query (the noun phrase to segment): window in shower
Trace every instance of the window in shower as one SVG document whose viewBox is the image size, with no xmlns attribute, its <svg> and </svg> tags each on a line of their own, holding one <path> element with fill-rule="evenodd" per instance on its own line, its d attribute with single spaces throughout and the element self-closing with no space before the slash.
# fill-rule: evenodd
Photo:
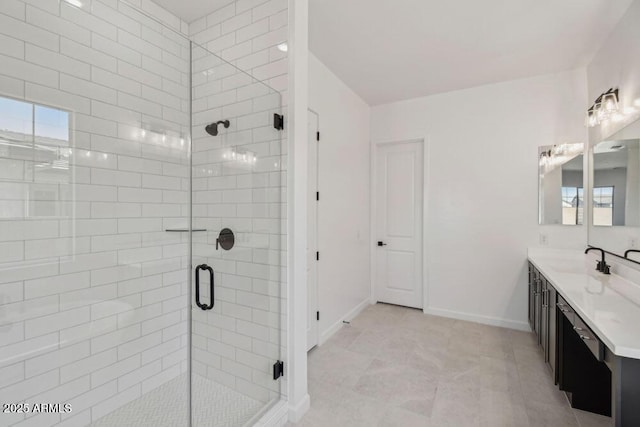
<svg viewBox="0 0 640 427">
<path fill-rule="evenodd" d="M 70 112 L 59 109 L 4 97 L 0 97 L 0 179 L 5 182 L 1 185 L 7 196 L 2 199 L 0 209 L 0 218 L 68 217 L 70 213 L 65 204 L 71 193 L 69 185 L 71 170 L 69 166 L 72 150 L 70 136 Z"/>
</svg>

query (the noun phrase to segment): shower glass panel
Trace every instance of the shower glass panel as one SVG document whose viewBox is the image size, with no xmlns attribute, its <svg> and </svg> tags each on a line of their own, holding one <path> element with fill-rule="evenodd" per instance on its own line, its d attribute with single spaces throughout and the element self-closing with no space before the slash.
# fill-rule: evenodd
<svg viewBox="0 0 640 427">
<path fill-rule="evenodd" d="M 188 425 L 190 419 L 188 398 L 189 342 L 189 235 L 166 233 L 165 229 L 189 224 L 190 44 L 187 39 L 120 1 L 14 1 L 0 3 L 0 26 L 14 31 L 1 31 L 0 67 L 0 403 L 11 404 L 0 413 L 0 426 L 49 426 L 61 423 L 77 425 L 136 425 L 136 420 L 146 420 L 138 425 Z"/>
<path fill-rule="evenodd" d="M 273 381 L 272 366 L 280 357 L 280 275 L 281 219 L 280 132 L 273 128 L 273 114 L 280 111 L 280 95 L 201 48 L 193 47 L 187 37 L 121 0 L 11 1 L 0 1 L 0 26 L 13 32 L 0 31 L 0 219 L 0 404 L 0 426 L 50 426 L 54 425 L 137 426 L 240 425 L 260 415 L 280 394 L 280 381 Z M 212 269 L 215 288 L 211 296 L 208 269 L 200 273 L 200 300 L 213 308 L 205 311 L 196 305 L 194 268 L 204 263 Z M 223 227 L 233 231 L 235 240 L 231 250 L 216 249 L 216 239 Z M 228 118 L 230 127 L 218 126 L 218 137 L 204 132 L 205 124 Z"/>
<path fill-rule="evenodd" d="M 281 130 L 274 128 L 274 114 L 281 114 L 281 97 L 279 93 L 193 43 L 192 54 L 192 242 L 192 282 L 195 287 L 197 273 L 200 301 L 192 300 L 192 425 L 244 425 L 256 419 L 280 397 L 281 380 L 274 380 L 273 366 L 280 358 L 280 281 L 282 228 L 281 167 Z M 210 286 L 211 274 L 206 268 L 213 269 L 214 286 Z"/>
</svg>

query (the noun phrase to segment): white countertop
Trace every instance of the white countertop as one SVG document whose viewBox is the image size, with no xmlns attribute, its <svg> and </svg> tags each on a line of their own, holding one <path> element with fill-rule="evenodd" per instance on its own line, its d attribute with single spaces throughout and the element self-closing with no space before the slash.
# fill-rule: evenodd
<svg viewBox="0 0 640 427">
<path fill-rule="evenodd" d="M 579 251 L 530 248 L 528 255 L 529 259 L 582 319 L 615 355 L 636 359 L 640 359 L 640 286 L 615 274 L 605 275 L 595 270 L 595 255 L 600 256 L 598 251 L 591 251 L 588 257 Z M 611 256 L 607 254 L 607 262 L 609 263 Z"/>
</svg>

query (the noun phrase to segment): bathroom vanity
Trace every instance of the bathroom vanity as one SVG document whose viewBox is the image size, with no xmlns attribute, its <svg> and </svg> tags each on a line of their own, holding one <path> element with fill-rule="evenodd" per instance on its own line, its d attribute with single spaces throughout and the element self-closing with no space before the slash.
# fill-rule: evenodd
<svg viewBox="0 0 640 427">
<path fill-rule="evenodd" d="M 596 271 L 594 258 L 575 251 L 565 251 L 546 249 L 529 249 L 529 299 L 528 316 L 531 327 L 536 335 L 553 380 L 567 395 L 573 407 L 613 417 L 616 426 L 640 426 L 640 287 L 617 275 L 606 275 Z"/>
</svg>

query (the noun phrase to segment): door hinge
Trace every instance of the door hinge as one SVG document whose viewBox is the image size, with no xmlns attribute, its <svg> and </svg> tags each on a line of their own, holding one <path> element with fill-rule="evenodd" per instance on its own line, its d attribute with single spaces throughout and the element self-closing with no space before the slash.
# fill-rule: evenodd
<svg viewBox="0 0 640 427">
<path fill-rule="evenodd" d="M 274 113 L 274 128 L 277 130 L 283 130 L 284 128 L 284 117 L 285 116 Z"/>
<path fill-rule="evenodd" d="M 279 360 L 273 365 L 273 379 L 276 380 L 280 377 L 284 375 L 284 362 L 283 362 Z"/>
<path fill-rule="evenodd" d="M 320 134 L 319 130 L 316 134 L 316 140 L 319 141 L 320 141 Z"/>
<path fill-rule="evenodd" d="M 316 192 L 316 200 L 319 201 L 319 192 Z"/>
<path fill-rule="evenodd" d="M 319 252 L 316 252 L 316 260 L 319 261 Z"/>
<path fill-rule="evenodd" d="M 317 312 L 317 319 L 319 322 L 320 319 L 320 315 L 318 310 Z"/>
</svg>

